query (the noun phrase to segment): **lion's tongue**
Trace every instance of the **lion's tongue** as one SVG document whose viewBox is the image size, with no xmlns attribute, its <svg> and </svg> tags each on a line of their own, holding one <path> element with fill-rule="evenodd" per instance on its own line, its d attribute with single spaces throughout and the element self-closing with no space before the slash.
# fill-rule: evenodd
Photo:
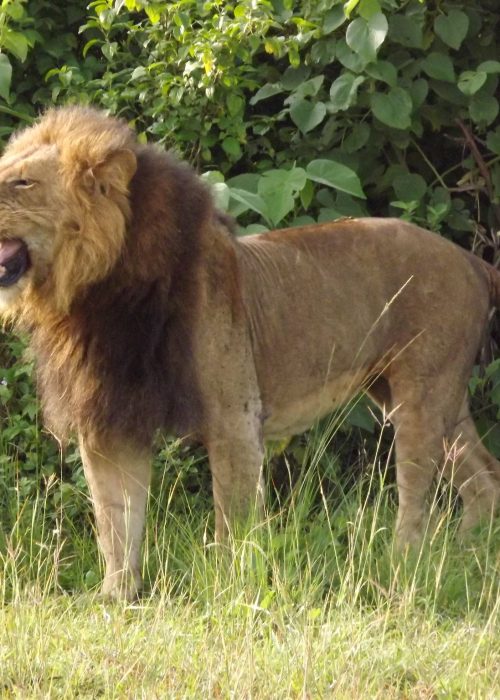
<svg viewBox="0 0 500 700">
<path fill-rule="evenodd" d="M 13 257 L 18 254 L 24 243 L 20 240 L 4 240 L 0 242 L 0 266 L 4 266 Z"/>
</svg>

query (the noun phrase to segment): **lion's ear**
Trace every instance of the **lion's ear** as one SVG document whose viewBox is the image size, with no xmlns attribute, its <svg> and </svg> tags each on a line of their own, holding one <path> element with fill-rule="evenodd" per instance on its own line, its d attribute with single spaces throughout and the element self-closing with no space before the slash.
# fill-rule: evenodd
<svg viewBox="0 0 500 700">
<path fill-rule="evenodd" d="M 118 192 L 125 193 L 131 180 L 137 169 L 137 162 L 135 154 L 130 149 L 121 149 L 110 154 L 102 161 L 86 170 L 83 175 L 83 183 L 86 190 L 93 194 L 109 195 L 111 188 L 115 188 Z"/>
</svg>

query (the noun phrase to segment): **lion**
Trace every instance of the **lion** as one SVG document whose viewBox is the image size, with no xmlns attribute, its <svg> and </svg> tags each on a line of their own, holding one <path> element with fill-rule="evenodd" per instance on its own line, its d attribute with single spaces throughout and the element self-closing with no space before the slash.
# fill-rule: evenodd
<svg viewBox="0 0 500 700">
<path fill-rule="evenodd" d="M 141 589 L 140 556 L 149 481 L 152 444 L 158 429 L 200 441 L 207 449 L 212 476 L 217 539 L 224 539 L 240 519 L 263 500 L 263 441 L 299 433 L 363 390 L 387 413 L 395 429 L 398 511 L 395 530 L 401 548 L 420 543 L 426 523 L 426 496 L 438 469 L 457 486 L 463 500 L 463 532 L 496 510 L 500 488 L 500 464 L 480 443 L 467 403 L 467 382 L 486 331 L 490 307 L 500 305 L 500 274 L 483 261 L 436 234 L 397 219 L 348 219 L 236 238 L 227 217 L 216 210 L 209 191 L 191 168 L 153 145 L 140 145 L 128 125 L 94 108 L 76 106 L 53 109 L 11 139 L 0 161 L 0 303 L 4 316 L 29 329 L 46 424 L 60 438 L 76 434 L 95 511 L 98 539 L 105 561 L 104 594 L 132 599 Z M 457 460 L 446 459 L 448 446 L 456 445 Z"/>
</svg>

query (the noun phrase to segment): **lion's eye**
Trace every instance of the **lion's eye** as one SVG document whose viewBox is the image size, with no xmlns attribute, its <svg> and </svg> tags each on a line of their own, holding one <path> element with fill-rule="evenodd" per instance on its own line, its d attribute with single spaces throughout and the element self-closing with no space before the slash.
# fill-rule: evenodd
<svg viewBox="0 0 500 700">
<path fill-rule="evenodd" d="M 13 187 L 21 189 L 25 189 L 33 187 L 36 184 L 34 180 L 27 179 L 23 178 L 18 178 L 20 179 L 14 179 L 10 181 L 10 183 Z"/>
</svg>

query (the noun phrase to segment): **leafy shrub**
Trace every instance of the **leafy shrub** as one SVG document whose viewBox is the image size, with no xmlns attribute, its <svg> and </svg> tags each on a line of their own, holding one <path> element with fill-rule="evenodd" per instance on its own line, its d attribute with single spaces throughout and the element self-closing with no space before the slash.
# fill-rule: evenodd
<svg viewBox="0 0 500 700">
<path fill-rule="evenodd" d="M 0 11 L 0 112 L 3 116 L 0 136 L 6 136 L 25 122 L 30 122 L 39 110 L 58 98 L 57 86 L 51 87 L 46 79 L 55 66 L 78 62 L 81 49 L 77 31 L 85 17 L 85 4 L 77 0 L 57 4 L 44 0 L 3 0 Z M 86 69 L 98 70 L 99 62 L 94 58 Z"/>
<path fill-rule="evenodd" d="M 494 2 L 443 3 L 438 7 L 413 0 L 400 7 L 389 0 L 285 2 L 201 2 L 194 0 L 172 3 L 143 0 L 97 0 L 89 5 L 90 15 L 78 30 L 84 14 L 81 2 L 74 1 L 54 12 L 51 3 L 7 1 L 6 25 L 17 41 L 15 90 L 9 97 L 11 108 L 19 108 L 28 97 L 36 103 L 69 100 L 97 103 L 131 120 L 144 139 L 151 138 L 174 146 L 203 169 L 216 167 L 227 178 L 254 172 L 268 174 L 258 185 L 255 180 L 237 181 L 233 189 L 248 191 L 284 189 L 288 203 L 263 216 L 268 226 L 289 223 L 304 213 L 320 219 L 368 213 L 401 215 L 441 231 L 468 246 L 473 240 L 491 243 L 491 229 L 499 224 L 500 138 L 497 91 L 500 68 L 498 37 L 500 18 Z M 330 174 L 346 166 L 357 174 L 366 202 L 357 193 L 337 187 L 336 193 L 300 173 L 316 160 L 330 161 Z M 0 64 L 0 95 L 6 97 Z M 20 59 L 27 59 L 23 67 L 24 82 L 19 76 Z M 5 31 L 0 44 L 8 50 Z"/>
<path fill-rule="evenodd" d="M 84 27 L 86 61 L 91 53 L 106 62 L 106 69 L 89 83 L 78 72 L 81 66 L 66 65 L 50 77 L 61 81 L 60 96 L 95 101 L 133 120 L 140 131 L 176 147 L 202 167 L 214 165 L 227 176 L 273 169 L 290 171 L 291 166 L 306 168 L 311 160 L 331 160 L 330 170 L 343 165 L 356 172 L 367 197 L 366 206 L 351 191 L 325 192 L 318 182 L 303 178 L 299 189 L 298 172 L 267 175 L 267 185 L 272 179 L 301 200 L 285 214 L 311 213 L 323 219 L 346 215 L 394 213 L 421 222 L 470 246 L 471 234 L 486 234 L 499 222 L 500 144 L 497 91 L 500 68 L 498 39 L 499 15 L 494 2 L 443 3 L 438 7 L 413 0 L 399 7 L 389 0 L 290 2 L 224 3 L 189 0 L 176 4 L 131 0 L 116 2 L 99 0 L 91 5 L 94 14 Z M 268 223 L 276 225 L 284 221 L 279 208 Z M 255 180 L 248 191 L 255 194 Z"/>
</svg>

